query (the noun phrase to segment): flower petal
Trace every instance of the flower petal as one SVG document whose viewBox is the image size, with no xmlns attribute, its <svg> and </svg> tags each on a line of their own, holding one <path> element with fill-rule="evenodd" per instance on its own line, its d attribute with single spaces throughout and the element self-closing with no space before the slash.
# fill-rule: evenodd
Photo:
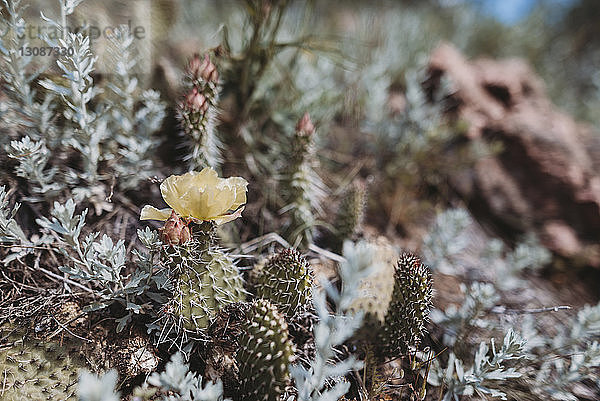
<svg viewBox="0 0 600 401">
<path fill-rule="evenodd" d="M 161 194 L 166 203 L 172 208 L 180 215 L 185 210 L 185 206 L 182 202 L 185 196 L 186 186 L 181 184 L 186 180 L 181 178 L 184 176 L 182 176 L 173 175 L 168 177 L 162 182 L 160 186 Z"/>
<path fill-rule="evenodd" d="M 208 166 L 199 172 L 192 171 L 180 176 L 173 175 L 167 178 L 162 182 L 160 187 L 163 198 L 168 205 L 173 208 L 177 215 L 184 218 L 193 218 L 197 220 L 218 220 L 218 224 L 232 220 L 238 217 L 240 212 L 227 214 L 246 203 L 247 181 L 240 177 L 219 178 L 217 172 Z"/>
<path fill-rule="evenodd" d="M 212 219 L 217 225 L 220 225 L 231 221 L 236 219 L 241 216 L 241 214 L 245 207 L 241 207 L 233 213 L 231 214 L 227 214 L 216 217 Z"/>
<path fill-rule="evenodd" d="M 146 205 L 142 210 L 140 216 L 140 220 L 155 220 L 166 221 L 170 217 L 173 210 L 169 208 L 162 209 L 158 209 L 150 205 Z"/>
<path fill-rule="evenodd" d="M 244 178 L 238 177 L 231 177 L 226 180 L 236 189 L 235 195 L 235 199 L 233 203 L 230 207 L 231 210 L 235 210 L 240 206 L 245 204 L 247 201 L 247 195 L 246 197 L 248 182 Z"/>
</svg>

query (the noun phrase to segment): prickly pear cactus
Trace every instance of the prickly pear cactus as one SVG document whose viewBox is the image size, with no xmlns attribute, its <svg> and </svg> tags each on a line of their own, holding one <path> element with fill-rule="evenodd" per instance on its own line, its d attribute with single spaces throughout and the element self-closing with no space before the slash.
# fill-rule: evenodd
<svg viewBox="0 0 600 401">
<path fill-rule="evenodd" d="M 418 346 L 426 330 L 426 324 L 429 318 L 429 312 L 432 306 L 432 277 L 428 267 L 422 263 L 418 257 L 409 253 L 403 253 L 398 260 L 395 270 L 395 283 L 392 298 L 380 336 L 380 343 L 385 354 L 396 356 L 406 354 L 411 346 Z"/>
<path fill-rule="evenodd" d="M 220 249 L 209 249 L 204 252 L 201 258 L 189 260 L 184 265 L 181 272 L 175 282 L 174 296 L 169 305 L 169 309 L 179 321 L 185 330 L 194 332 L 203 330 L 207 328 L 211 317 L 226 305 L 245 300 L 243 281 L 232 259 Z"/>
<path fill-rule="evenodd" d="M 289 316 L 293 316 L 297 310 L 310 303 L 311 299 L 312 277 L 312 270 L 307 260 L 297 250 L 291 249 L 284 249 L 269 258 L 269 260 L 257 270 L 254 280 L 254 288 L 256 293 L 256 297 L 268 300 L 277 306 L 279 311 Z"/>
<path fill-rule="evenodd" d="M 0 331 L 1 337 L 5 339 L 9 348 L 0 351 L 0 371 L 2 375 L 2 384 L 0 388 L 0 398 L 4 400 L 75 400 L 78 376 L 78 369 L 84 366 L 68 356 L 65 350 L 60 347 L 55 343 L 43 343 L 26 339 L 4 326 Z"/>
<path fill-rule="evenodd" d="M 294 361 L 294 346 L 289 338 L 288 327 L 283 316 L 274 305 L 266 300 L 261 299 L 255 301 L 247 313 L 247 319 L 239 340 L 240 347 L 236 356 L 239 367 L 240 391 L 239 399 L 247 401 L 277 401 L 284 392 L 285 388 L 289 381 L 288 365 Z"/>
<path fill-rule="evenodd" d="M 334 248 L 341 250 L 344 241 L 351 238 L 359 231 L 363 221 L 367 197 L 366 185 L 360 181 L 355 181 L 345 192 L 338 209 L 334 223 L 334 227 L 336 231 Z"/>
</svg>

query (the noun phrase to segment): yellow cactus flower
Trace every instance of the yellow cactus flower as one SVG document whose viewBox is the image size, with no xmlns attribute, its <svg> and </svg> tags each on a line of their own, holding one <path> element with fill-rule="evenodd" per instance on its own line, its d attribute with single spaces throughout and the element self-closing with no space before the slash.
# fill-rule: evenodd
<svg viewBox="0 0 600 401">
<path fill-rule="evenodd" d="M 246 203 L 247 181 L 241 177 L 219 178 L 217 173 L 212 168 L 208 167 L 199 172 L 189 172 L 181 176 L 173 175 L 165 179 L 160 186 L 162 197 L 171 208 L 159 209 L 149 205 L 144 206 L 141 212 L 140 220 L 154 220 L 167 221 L 173 210 L 180 217 L 194 221 L 213 221 L 217 224 L 222 224 L 240 217 Z"/>
</svg>

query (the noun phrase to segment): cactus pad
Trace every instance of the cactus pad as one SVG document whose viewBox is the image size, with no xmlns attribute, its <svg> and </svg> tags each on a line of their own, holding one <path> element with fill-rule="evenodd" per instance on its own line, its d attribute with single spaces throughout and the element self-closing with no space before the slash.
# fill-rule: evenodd
<svg viewBox="0 0 600 401">
<path fill-rule="evenodd" d="M 409 253 L 403 253 L 399 259 L 395 271 L 395 281 L 394 290 L 388 312 L 385 317 L 385 322 L 380 335 L 380 341 L 385 353 L 396 356 L 406 354 L 411 346 L 418 346 L 426 330 L 426 325 L 432 305 L 432 277 L 428 267 L 422 263 L 418 257 Z"/>
<path fill-rule="evenodd" d="M 307 260 L 297 251 L 293 249 L 285 249 L 270 257 L 268 261 L 257 270 L 254 283 L 257 298 L 261 298 L 266 299 L 276 305 L 279 311 L 289 316 L 293 316 L 297 310 L 310 303 L 311 298 L 312 278 L 312 270 Z"/>
<path fill-rule="evenodd" d="M 381 267 L 362 280 L 359 287 L 360 295 L 351 305 L 351 309 L 355 311 L 363 311 L 365 315 L 363 323 L 363 330 L 360 331 L 359 335 L 363 335 L 369 338 L 373 336 L 373 330 L 378 330 L 384 322 L 391 301 L 394 288 L 394 264 L 397 259 L 397 253 L 388 241 L 383 238 L 379 238 L 371 244 L 377 249 L 376 258 L 373 263 L 378 263 Z"/>
<path fill-rule="evenodd" d="M 170 302 L 170 309 L 182 324 L 183 328 L 193 332 L 206 329 L 209 325 L 210 319 L 221 308 L 226 305 L 244 300 L 245 296 L 242 279 L 232 259 L 225 253 L 217 248 L 206 251 L 201 260 L 192 259 L 185 263 L 181 272 L 175 283 L 174 297 Z"/>
<path fill-rule="evenodd" d="M 336 232 L 334 248 L 341 251 L 344 240 L 351 239 L 360 229 L 364 216 L 367 196 L 366 185 L 359 181 L 355 181 L 345 192 L 340 204 L 335 218 L 334 225 Z"/>
<path fill-rule="evenodd" d="M 251 401 L 277 401 L 289 382 L 289 375 L 288 366 L 294 359 L 295 348 L 289 337 L 288 328 L 282 314 L 278 312 L 276 307 L 266 300 L 261 299 L 254 302 L 246 315 L 247 319 L 239 340 L 240 347 L 236 356 L 239 365 L 240 391 L 240 399 Z"/>
<path fill-rule="evenodd" d="M 0 388 L 0 398 L 4 400 L 75 400 L 78 377 L 78 369 L 84 367 L 69 356 L 66 351 L 55 343 L 43 343 L 25 338 L 3 326 L 0 332 L 10 348 L 0 351 L 0 368 L 2 384 Z"/>
</svg>

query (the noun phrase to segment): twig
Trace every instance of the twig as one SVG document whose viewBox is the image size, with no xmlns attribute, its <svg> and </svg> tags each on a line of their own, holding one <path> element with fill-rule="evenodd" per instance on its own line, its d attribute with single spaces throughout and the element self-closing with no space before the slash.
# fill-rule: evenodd
<svg viewBox="0 0 600 401">
<path fill-rule="evenodd" d="M 570 310 L 572 307 L 563 305 L 561 306 L 557 306 L 540 308 L 524 309 L 508 309 L 503 306 L 496 306 L 490 310 L 491 313 L 500 314 L 530 314 L 550 312 L 556 312 L 560 310 Z"/>
<path fill-rule="evenodd" d="M 314 244 L 310 244 L 308 249 L 322 256 L 340 263 L 345 261 L 345 258 L 337 254 L 319 247 Z"/>
<path fill-rule="evenodd" d="M 259 237 L 255 238 L 240 245 L 239 249 L 244 253 L 250 252 L 262 246 L 275 242 L 289 249 L 290 244 L 278 234 L 274 232 L 272 232 Z"/>
<path fill-rule="evenodd" d="M 18 245 L 17 244 L 13 245 L 8 245 L 0 244 L 0 247 L 5 248 L 19 248 L 36 249 L 47 250 L 47 247 L 37 246 Z"/>
<path fill-rule="evenodd" d="M 65 326 L 61 323 L 53 316 L 51 316 L 54 321 L 64 330 L 66 331 L 73 336 L 79 339 L 89 342 L 93 342 L 94 341 L 77 335 L 71 331 Z M 59 333 L 60 333 L 61 329 L 59 329 L 48 338 L 49 339 L 50 339 Z M 80 317 L 79 315 L 77 318 L 72 319 L 72 321 Z"/>
<path fill-rule="evenodd" d="M 91 289 L 83 285 L 73 281 L 65 277 L 60 276 L 41 267 L 39 267 L 36 269 L 46 274 L 51 277 L 64 281 L 72 285 L 80 288 L 88 292 L 93 293 L 95 292 Z"/>
</svg>

